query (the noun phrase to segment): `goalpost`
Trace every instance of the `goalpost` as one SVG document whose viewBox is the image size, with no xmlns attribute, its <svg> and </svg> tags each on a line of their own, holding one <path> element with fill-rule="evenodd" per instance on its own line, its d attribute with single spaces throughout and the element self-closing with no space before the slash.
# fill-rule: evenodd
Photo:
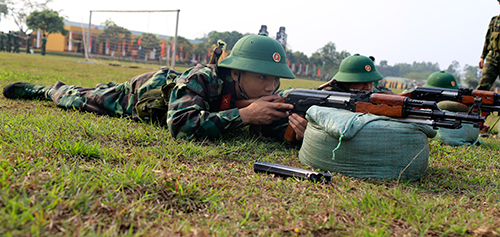
<svg viewBox="0 0 500 237">
<path fill-rule="evenodd" d="M 176 10 L 90 10 L 90 13 L 88 29 L 88 35 L 83 37 L 84 41 L 85 53 L 86 56 L 91 53 L 90 50 L 92 46 L 91 44 L 92 40 L 91 38 L 92 20 L 92 12 L 106 12 L 111 13 L 109 12 L 128 13 L 143 13 L 166 12 L 176 12 L 176 20 L 175 33 L 172 46 L 172 55 L 170 55 L 171 59 L 171 63 L 170 68 L 175 71 L 176 52 L 177 40 L 178 27 L 179 15 L 180 10 L 178 9 Z M 167 65 L 168 63 L 169 58 L 167 56 Z M 140 37 L 139 39 L 139 46 L 140 44 Z M 124 48 L 126 44 L 124 41 Z M 170 47 L 167 49 L 170 50 Z M 156 53 L 156 49 L 154 49 L 155 51 Z"/>
</svg>

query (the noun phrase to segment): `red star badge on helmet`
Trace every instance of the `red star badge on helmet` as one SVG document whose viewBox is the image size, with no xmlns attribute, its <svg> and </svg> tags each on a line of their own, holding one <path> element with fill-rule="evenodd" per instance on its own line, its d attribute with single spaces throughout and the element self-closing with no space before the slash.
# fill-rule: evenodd
<svg viewBox="0 0 500 237">
<path fill-rule="evenodd" d="M 280 62 L 281 61 L 281 57 L 279 53 L 277 52 L 276 51 L 273 55 L 273 60 L 276 62 Z"/>
<path fill-rule="evenodd" d="M 369 72 L 371 71 L 371 66 L 370 65 L 366 65 L 365 68 L 366 71 Z"/>
</svg>

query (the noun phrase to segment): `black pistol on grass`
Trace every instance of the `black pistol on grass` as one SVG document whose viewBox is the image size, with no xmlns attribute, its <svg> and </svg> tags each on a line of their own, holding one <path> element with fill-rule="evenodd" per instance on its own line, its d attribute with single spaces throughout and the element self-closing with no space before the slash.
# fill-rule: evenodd
<svg viewBox="0 0 500 237">
<path fill-rule="evenodd" d="M 294 167 L 277 164 L 259 161 L 255 161 L 254 166 L 254 170 L 257 174 L 257 172 L 261 172 L 269 174 L 274 174 L 283 178 L 293 177 L 306 180 L 317 182 L 321 182 L 330 183 L 332 175 L 330 174 L 313 171 Z"/>
</svg>

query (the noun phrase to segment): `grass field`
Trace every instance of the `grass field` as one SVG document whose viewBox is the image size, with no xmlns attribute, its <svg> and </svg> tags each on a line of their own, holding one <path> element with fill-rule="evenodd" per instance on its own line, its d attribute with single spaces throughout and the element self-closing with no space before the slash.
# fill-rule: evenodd
<svg viewBox="0 0 500 237">
<path fill-rule="evenodd" d="M 327 184 L 277 178 L 270 175 L 253 173 L 253 161 L 259 160 L 309 169 L 298 162 L 298 148 L 275 142 L 262 141 L 246 133 L 230 134 L 219 139 L 187 142 L 172 139 L 165 128 L 122 119 L 59 109 L 50 102 L 13 100 L 0 97 L 0 236 L 313 236 L 498 236 L 500 232 L 500 141 L 496 134 L 484 139 L 482 146 L 450 147 L 431 141 L 429 165 L 426 175 L 420 181 L 410 182 L 390 180 L 356 179 L 333 173 L 333 183 Z M 57 81 L 91 87 L 98 83 L 111 81 L 122 82 L 138 74 L 158 69 L 154 66 L 114 67 L 103 64 L 82 63 L 80 59 L 51 56 L 0 53 L 0 88 L 18 80 L 47 85 Z M 313 88 L 323 82 L 301 80 L 282 80 L 283 87 Z"/>
</svg>

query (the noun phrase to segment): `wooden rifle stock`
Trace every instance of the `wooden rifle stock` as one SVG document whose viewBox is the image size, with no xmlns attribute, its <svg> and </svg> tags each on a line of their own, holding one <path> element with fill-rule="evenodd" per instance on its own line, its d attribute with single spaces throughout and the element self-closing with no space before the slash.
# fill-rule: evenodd
<svg viewBox="0 0 500 237">
<path fill-rule="evenodd" d="M 375 93 L 371 95 L 370 102 L 356 102 L 356 112 L 367 113 L 384 116 L 400 118 L 403 117 L 403 109 L 405 101 L 404 101 L 406 97 L 396 95 L 392 95 L 380 93 Z"/>
</svg>

